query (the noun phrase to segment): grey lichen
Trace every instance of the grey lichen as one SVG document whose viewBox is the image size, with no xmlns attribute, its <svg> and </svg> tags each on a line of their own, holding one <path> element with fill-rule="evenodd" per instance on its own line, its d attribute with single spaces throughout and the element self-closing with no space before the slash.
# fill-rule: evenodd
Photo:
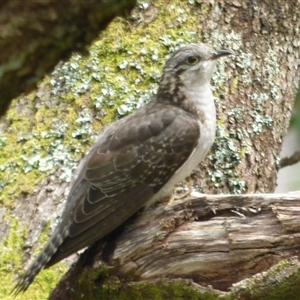
<svg viewBox="0 0 300 300">
<path fill-rule="evenodd" d="M 218 125 L 217 136 L 215 146 L 215 152 L 209 157 L 213 164 L 213 170 L 209 172 L 215 187 L 220 187 L 227 183 L 231 193 L 239 193 L 247 191 L 247 186 L 244 180 L 239 179 L 238 169 L 243 160 L 244 156 L 250 153 L 251 139 L 263 133 L 275 124 L 271 116 L 265 108 L 270 101 L 278 101 L 280 92 L 276 77 L 279 71 L 279 65 L 276 57 L 276 53 L 270 46 L 264 57 L 260 57 L 263 65 L 263 74 L 258 74 L 253 81 L 253 70 L 257 61 L 256 57 L 244 46 L 243 42 L 242 35 L 232 31 L 225 35 L 216 29 L 209 38 L 212 45 L 216 48 L 223 48 L 232 50 L 233 54 L 228 60 L 220 61 L 217 66 L 217 71 L 213 78 L 213 86 L 216 96 L 216 102 L 221 119 Z M 238 103 L 227 112 L 223 111 L 222 101 L 219 100 L 219 95 L 223 93 L 222 88 L 224 87 L 228 94 L 234 94 L 243 90 L 252 91 L 246 95 L 249 101 Z M 226 65 L 233 69 L 236 69 L 237 77 L 232 81 L 226 70 Z M 252 89 L 251 86 L 256 83 L 263 87 L 259 89 Z M 245 123 L 245 129 L 233 125 Z M 264 82 L 268 82 L 268 90 L 264 88 Z M 228 82 L 233 82 L 231 87 L 228 87 Z M 228 122 L 221 120 L 226 117 Z M 228 123 L 234 127 L 227 126 Z"/>
</svg>

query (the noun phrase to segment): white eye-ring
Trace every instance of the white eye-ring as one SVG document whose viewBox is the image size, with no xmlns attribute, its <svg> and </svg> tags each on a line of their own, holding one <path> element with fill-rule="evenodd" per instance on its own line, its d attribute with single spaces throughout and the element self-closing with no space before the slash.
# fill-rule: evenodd
<svg viewBox="0 0 300 300">
<path fill-rule="evenodd" d="M 199 61 L 199 57 L 194 56 L 190 56 L 186 59 L 186 63 L 190 65 L 194 65 Z"/>
</svg>

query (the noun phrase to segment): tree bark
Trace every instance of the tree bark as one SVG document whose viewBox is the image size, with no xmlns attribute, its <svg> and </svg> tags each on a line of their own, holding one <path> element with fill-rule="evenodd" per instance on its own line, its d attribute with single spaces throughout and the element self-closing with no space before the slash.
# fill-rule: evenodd
<svg viewBox="0 0 300 300">
<path fill-rule="evenodd" d="M 133 12 L 129 21 L 115 21 L 110 30 L 100 41 L 101 62 L 110 62 L 116 64 L 103 67 L 97 59 L 94 65 L 86 58 L 79 58 L 84 62 L 81 67 L 71 69 L 79 60 L 57 68 L 51 85 L 45 80 L 33 97 L 23 97 L 10 111 L 0 130 L 8 136 L 17 135 L 18 139 L 9 139 L 10 143 L 0 140 L 0 147 L 8 162 L 1 170 L 6 173 L 4 179 L 0 176 L 0 188 L 3 180 L 5 196 L 15 205 L 10 205 L 5 197 L 1 198 L 3 219 L 0 236 L 7 246 L 9 240 L 18 241 L 16 249 L 28 260 L 33 257 L 33 249 L 43 243 L 37 239 L 45 229 L 45 223 L 58 215 L 69 183 L 61 175 L 64 166 L 76 162 L 79 150 L 84 153 L 90 146 L 89 131 L 84 132 L 89 121 L 83 122 L 74 112 L 94 117 L 95 128 L 99 130 L 98 119 L 105 120 L 110 112 L 115 93 L 111 77 L 117 79 L 120 75 L 124 81 L 117 81 L 119 99 L 125 94 L 125 103 L 134 96 L 138 103 L 145 94 L 127 94 L 128 85 L 123 86 L 124 82 L 132 82 L 132 90 L 152 89 L 158 78 L 153 68 L 165 60 L 165 55 L 183 43 L 205 41 L 217 49 L 224 48 L 234 51 L 232 58 L 220 61 L 213 79 L 213 86 L 217 101 L 218 127 L 215 145 L 207 158 L 188 180 L 195 190 L 205 192 L 205 196 L 182 199 L 171 204 L 161 203 L 130 220 L 120 232 L 114 233 L 85 252 L 53 292 L 49 299 L 76 299 L 84 296 L 88 299 L 129 299 L 216 299 L 227 296 L 236 299 L 268 299 L 264 295 L 272 295 L 272 299 L 297 299 L 289 296 L 291 291 L 294 296 L 300 294 L 296 284 L 299 272 L 298 252 L 299 230 L 297 219 L 299 195 L 257 195 L 253 193 L 272 193 L 275 188 L 282 140 L 286 133 L 299 80 L 299 48 L 300 2 L 295 0 L 287 3 L 280 1 L 208 1 L 191 3 L 163 0 L 149 4 L 142 2 Z M 67 147 L 63 158 L 55 159 L 56 167 L 46 172 L 32 163 L 32 170 L 24 167 L 19 157 L 35 151 L 54 153 L 63 146 Z M 83 70 L 96 68 L 99 64 L 99 79 L 94 72 L 89 78 Z M 73 98 L 62 89 L 72 85 Z M 15 235 L 20 235 L 26 242 L 21 243 Z M 100 88 L 96 89 L 92 84 L 94 79 Z M 11 263 L 20 267 L 21 261 Z M 84 84 L 88 88 L 77 91 Z M 34 182 L 34 189 L 26 187 Z M 223 196 L 207 195 L 229 193 Z M 48 278 L 39 285 L 46 285 Z M 100 102 L 98 98 L 110 99 Z M 67 124 L 66 131 L 60 131 Z M 96 58 L 91 49 L 91 57 Z"/>
<path fill-rule="evenodd" d="M 88 0 L 86 1 L 49 1 L 40 0 L 22 2 L 18 1 L 2 0 L 0 6 L 0 47 L 1 51 L 0 62 L 1 67 L 0 94 L 1 99 L 0 106 L 0 117 L 4 114 L 8 107 L 11 101 L 22 93 L 27 93 L 33 90 L 38 82 L 47 74 L 51 72 L 59 61 L 64 59 L 68 59 L 73 51 L 86 52 L 86 47 L 99 36 L 99 31 L 104 30 L 114 17 L 121 15 L 131 10 L 135 4 L 135 0 L 115 1 Z"/>
</svg>

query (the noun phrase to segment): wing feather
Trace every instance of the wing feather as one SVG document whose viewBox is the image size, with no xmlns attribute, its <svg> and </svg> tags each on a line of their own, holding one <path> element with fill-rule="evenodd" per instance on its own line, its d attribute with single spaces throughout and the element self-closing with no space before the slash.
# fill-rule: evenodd
<svg viewBox="0 0 300 300">
<path fill-rule="evenodd" d="M 104 237 L 123 223 L 142 207 L 158 192 L 189 157 L 197 145 L 199 136 L 199 122 L 187 112 L 178 107 L 161 105 L 161 110 L 157 109 L 158 103 L 155 107 L 150 104 L 120 122 L 122 126 L 116 123 L 105 133 L 106 139 L 100 135 L 99 141 L 92 149 L 86 160 L 85 165 L 81 172 L 83 176 L 82 180 L 87 182 L 88 186 L 84 198 L 69 201 L 75 203 L 71 213 L 67 212 L 72 221 L 68 229 L 68 235 L 64 240 L 55 254 L 46 266 L 48 266 Z"/>
</svg>

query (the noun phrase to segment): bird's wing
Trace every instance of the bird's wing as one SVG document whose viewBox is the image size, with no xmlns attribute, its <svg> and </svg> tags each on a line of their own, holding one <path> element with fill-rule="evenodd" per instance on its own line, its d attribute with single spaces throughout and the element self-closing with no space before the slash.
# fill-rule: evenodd
<svg viewBox="0 0 300 300">
<path fill-rule="evenodd" d="M 128 117 L 121 127 L 115 124 L 115 129 L 106 139 L 94 147 L 89 155 L 84 170 L 84 181 L 88 183 L 88 189 L 86 184 L 82 185 L 86 192 L 77 192 L 81 197 L 75 204 L 71 222 L 68 229 L 68 235 L 64 240 L 57 252 L 47 265 L 47 267 L 67 256 L 86 246 L 90 245 L 114 230 L 141 208 L 157 193 L 190 156 L 198 142 L 199 134 L 199 125 L 196 119 L 192 118 L 188 113 L 177 107 L 172 106 L 168 107 L 162 106 L 161 111 L 150 107 Z"/>
<path fill-rule="evenodd" d="M 71 189 L 61 221 L 44 249 L 19 280 L 14 289 L 15 294 L 26 290 L 35 277 L 43 267 L 48 267 L 68 256 L 100 239 L 121 225 L 148 202 L 168 181 L 189 157 L 198 143 L 199 135 L 199 126 L 198 121 L 185 111 L 178 107 L 162 105 L 156 104 L 155 108 L 149 105 L 114 124 L 100 136 L 98 142 L 94 145 L 78 175 L 77 179 Z"/>
</svg>

